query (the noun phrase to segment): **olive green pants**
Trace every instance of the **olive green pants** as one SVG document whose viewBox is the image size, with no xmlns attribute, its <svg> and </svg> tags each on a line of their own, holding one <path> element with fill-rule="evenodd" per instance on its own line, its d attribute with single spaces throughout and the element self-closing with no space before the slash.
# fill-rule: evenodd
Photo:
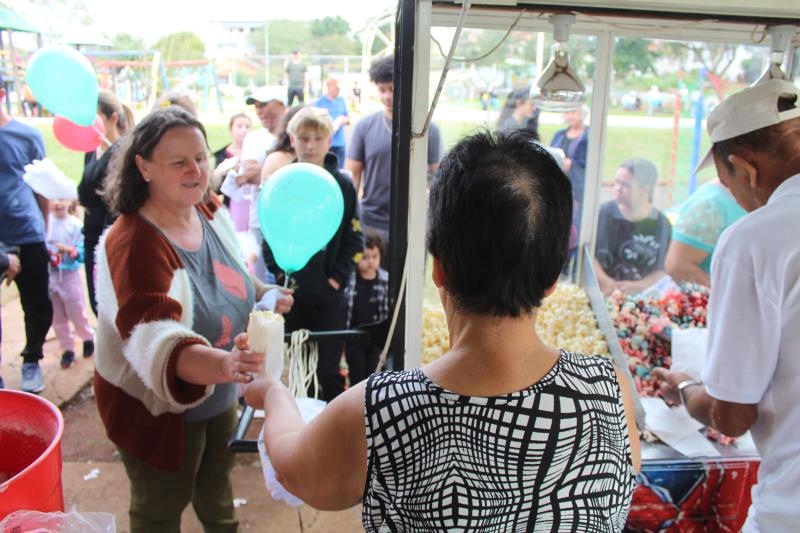
<svg viewBox="0 0 800 533">
<path fill-rule="evenodd" d="M 234 408 L 206 421 L 184 423 L 184 456 L 183 463 L 179 471 L 166 471 L 158 469 L 134 457 L 118 448 L 130 482 L 131 496 L 129 511 L 131 533 L 180 533 L 181 514 L 190 501 L 206 533 L 226 533 L 238 531 L 238 520 L 234 511 L 232 486 L 229 477 L 234 463 L 233 454 L 227 450 L 228 440 L 233 433 L 237 420 Z"/>
</svg>

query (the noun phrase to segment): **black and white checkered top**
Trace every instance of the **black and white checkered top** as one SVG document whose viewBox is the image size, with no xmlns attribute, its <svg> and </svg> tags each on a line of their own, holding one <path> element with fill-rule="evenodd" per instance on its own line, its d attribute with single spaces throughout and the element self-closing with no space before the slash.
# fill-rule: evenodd
<svg viewBox="0 0 800 533">
<path fill-rule="evenodd" d="M 506 532 L 607 532 L 623 530 L 635 485 L 628 431 L 620 388 L 611 362 L 600 357 L 561 352 L 558 362 L 540 381 L 521 391 L 494 397 L 468 397 L 447 391 L 429 380 L 420 369 L 375 374 L 367 382 L 365 419 L 368 450 L 368 473 L 363 502 L 362 522 L 367 532 L 479 531 Z"/>
</svg>

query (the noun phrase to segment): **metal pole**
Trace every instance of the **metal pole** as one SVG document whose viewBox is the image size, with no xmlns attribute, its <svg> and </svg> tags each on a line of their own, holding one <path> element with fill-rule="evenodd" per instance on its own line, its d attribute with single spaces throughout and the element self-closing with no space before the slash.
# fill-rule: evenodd
<svg viewBox="0 0 800 533">
<path fill-rule="evenodd" d="M 545 36 L 544 32 L 537 32 L 536 64 L 537 70 L 537 76 L 540 75 L 544 68 L 544 60 L 545 54 L 544 48 Z"/>
<path fill-rule="evenodd" d="M 425 225 L 427 208 L 428 134 L 412 139 L 411 150 L 408 216 L 408 276 L 406 290 L 405 368 L 419 367 L 422 348 L 422 314 L 425 274 L 426 251 L 425 246 Z M 432 12 L 432 0 L 418 0 L 414 44 L 412 102 L 412 122 L 413 132 L 420 132 L 425 125 L 428 113 L 430 64 L 430 23 Z"/>
<path fill-rule="evenodd" d="M 265 21 L 264 26 L 264 45 L 265 79 L 265 85 L 269 85 L 269 25 L 269 21 Z"/>
<path fill-rule="evenodd" d="M 582 210 L 579 250 L 583 250 L 585 245 L 589 244 L 591 257 L 593 256 L 596 237 L 597 216 L 600 204 L 604 161 L 604 154 L 601 149 L 605 144 L 607 128 L 608 98 L 611 83 L 612 57 L 614 38 L 610 32 L 602 32 L 597 35 L 597 65 L 595 73 L 591 110 L 591 125 L 589 133 L 585 187 Z M 582 268 L 588 268 L 584 263 L 584 254 L 579 252 L 578 257 L 578 272 L 582 272 Z"/>
<path fill-rule="evenodd" d="M 688 186 L 688 194 L 692 194 L 697 186 L 697 177 L 695 171 L 696 166 L 699 162 L 701 142 L 703 131 L 702 125 L 704 113 L 704 101 L 703 88 L 706 71 L 705 69 L 701 69 L 699 77 L 699 95 L 694 106 L 694 117 L 695 121 L 694 130 L 694 135 L 691 158 L 691 173 Z"/>
<path fill-rule="evenodd" d="M 15 48 L 13 41 L 13 32 L 11 29 L 7 29 L 11 63 L 11 73 L 17 99 L 17 104 L 18 112 L 20 116 L 24 114 L 22 88 L 18 78 L 17 59 Z"/>
<path fill-rule="evenodd" d="M 390 223 L 389 250 L 390 272 L 390 294 L 394 302 L 399 302 L 403 269 L 405 264 L 408 245 L 409 196 L 410 184 L 412 133 L 413 92 L 414 82 L 414 49 L 417 0 L 400 0 L 396 21 L 397 31 L 397 38 L 395 42 L 394 86 L 391 183 L 390 202 Z M 391 344 L 393 369 L 402 369 L 406 367 L 405 362 L 406 349 L 405 345 L 406 335 L 405 330 L 406 306 L 405 301 L 400 308 L 395 331 Z"/>
</svg>

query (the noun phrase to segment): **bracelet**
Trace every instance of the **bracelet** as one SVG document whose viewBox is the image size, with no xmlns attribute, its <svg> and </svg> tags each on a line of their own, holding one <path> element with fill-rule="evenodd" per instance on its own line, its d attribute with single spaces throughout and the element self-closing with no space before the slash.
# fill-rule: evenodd
<svg viewBox="0 0 800 533">
<path fill-rule="evenodd" d="M 678 394 L 682 405 L 686 406 L 685 389 L 691 386 L 702 385 L 702 381 L 694 380 L 687 380 L 680 382 L 677 386 Z"/>
</svg>

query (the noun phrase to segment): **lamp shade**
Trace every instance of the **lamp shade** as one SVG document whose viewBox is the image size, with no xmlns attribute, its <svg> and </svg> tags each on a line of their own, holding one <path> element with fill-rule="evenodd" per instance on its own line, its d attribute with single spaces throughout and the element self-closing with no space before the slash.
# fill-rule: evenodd
<svg viewBox="0 0 800 533">
<path fill-rule="evenodd" d="M 553 57 L 531 89 L 531 97 L 539 107 L 547 111 L 562 112 L 573 110 L 581 107 L 585 100 L 585 87 L 570 65 L 569 58 L 569 48 L 567 44 L 569 27 L 575 20 L 574 15 L 554 15 L 549 18 L 554 27 L 554 37 L 556 41 L 553 47 Z"/>
</svg>

